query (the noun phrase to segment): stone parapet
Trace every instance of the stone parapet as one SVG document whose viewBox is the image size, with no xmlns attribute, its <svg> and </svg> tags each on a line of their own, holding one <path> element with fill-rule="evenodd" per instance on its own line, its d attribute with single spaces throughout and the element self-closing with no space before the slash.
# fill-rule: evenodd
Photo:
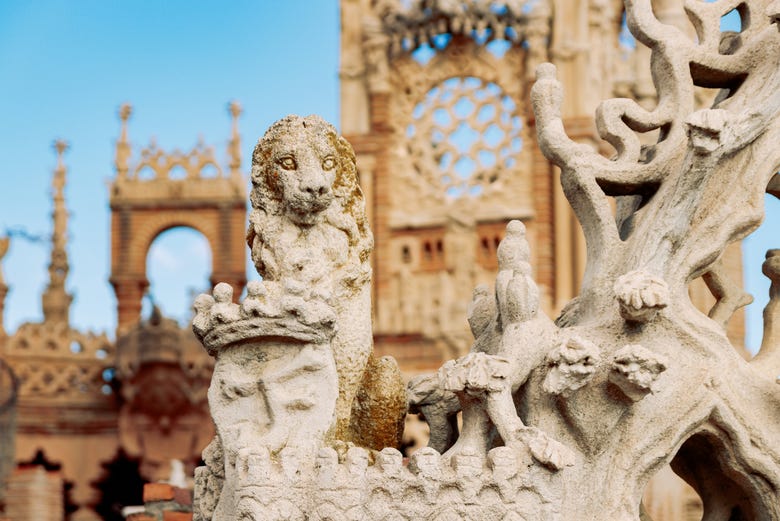
<svg viewBox="0 0 780 521">
<path fill-rule="evenodd" d="M 530 456 L 506 447 L 491 449 L 486 460 L 474 453 L 462 453 L 447 460 L 432 448 L 423 448 L 416 452 L 405 466 L 400 452 L 390 447 L 373 454 L 354 446 L 340 456 L 334 448 L 324 446 L 317 454 L 316 459 L 304 458 L 293 451 L 283 451 L 278 457 L 272 456 L 267 449 L 259 448 L 253 453 L 239 455 L 236 461 L 238 481 L 234 491 L 238 500 L 234 514 L 240 519 L 274 520 L 289 519 L 392 519 L 396 520 L 447 519 L 479 520 L 486 519 L 561 519 L 555 508 L 558 498 L 551 484 L 556 478 L 551 471 L 537 465 L 520 464 L 520 460 L 530 460 Z M 214 485 L 221 481 L 205 467 L 196 468 L 195 521 L 211 519 L 216 497 Z M 376 460 L 369 464 L 372 455 Z"/>
</svg>

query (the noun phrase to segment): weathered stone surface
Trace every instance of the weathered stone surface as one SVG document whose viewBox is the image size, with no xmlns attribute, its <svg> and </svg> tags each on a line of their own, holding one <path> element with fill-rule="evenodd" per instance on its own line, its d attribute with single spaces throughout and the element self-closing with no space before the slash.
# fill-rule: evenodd
<svg viewBox="0 0 780 521">
<path fill-rule="evenodd" d="M 639 42 L 649 47 L 659 104 L 650 111 L 627 99 L 605 100 L 595 115 L 598 132 L 618 153 L 610 160 L 565 135 L 561 114 L 562 90 L 553 64 L 540 65 L 531 95 L 542 152 L 559 167 L 564 191 L 584 231 L 589 255 L 581 293 L 554 323 L 540 307 L 540 291 L 532 275 L 529 246 L 523 223 L 511 222 L 497 252 L 498 269 L 493 290 L 477 288 L 467 314 L 475 340 L 469 353 L 443 365 L 437 374 L 414 378 L 408 391 L 413 407 L 429 419 L 434 446 L 416 451 L 405 469 L 393 448 L 374 454 L 345 442 L 359 438 L 344 428 L 369 359 L 365 344 L 352 342 L 368 330 L 365 259 L 353 254 L 362 228 L 332 224 L 332 188 L 337 186 L 335 132 L 316 118 L 288 118 L 272 127 L 256 151 L 250 245 L 267 294 L 282 303 L 290 293 L 302 300 L 299 310 L 284 305 L 253 315 L 220 293 L 200 299 L 196 328 L 218 360 L 243 357 L 223 374 L 242 375 L 277 348 L 278 370 L 297 367 L 296 356 L 310 348 L 319 350 L 322 364 L 307 366 L 305 377 L 322 393 L 304 407 L 287 407 L 278 426 L 270 410 L 297 396 L 296 384 L 257 372 L 236 385 L 215 374 L 213 411 L 219 434 L 198 477 L 199 519 L 500 519 L 635 520 L 646 517 L 640 500 L 647 481 L 667 463 L 698 491 L 704 502 L 704 519 L 778 519 L 780 480 L 780 390 L 777 383 L 777 254 L 770 251 L 763 270 L 773 280 L 763 350 L 753 362 L 744 361 L 729 342 L 722 324 L 746 300 L 724 279 L 719 260 L 728 245 L 759 225 L 763 194 L 774 185 L 780 157 L 780 35 L 776 5 L 760 0 L 741 3 L 742 17 L 750 20 L 738 37 L 720 36 L 720 18 L 736 6 L 728 0 L 686 4 L 698 36 L 695 40 L 655 17 L 649 0 L 626 0 L 628 26 Z M 689 300 L 688 284 L 705 273 L 716 302 L 708 318 Z M 695 86 L 721 88 L 711 109 L 696 110 Z M 657 144 L 643 145 L 636 134 L 661 129 Z M 272 342 L 263 342 L 271 330 L 257 324 L 282 317 Z M 284 424 L 294 419 L 312 434 L 301 439 Z M 263 383 L 266 399 L 237 402 Z M 458 409 L 462 411 L 462 428 L 451 420 Z M 444 3 L 438 3 L 427 14 L 441 15 Z M 233 384 L 235 397 L 223 396 Z M 331 306 L 334 319 L 321 312 Z"/>
<path fill-rule="evenodd" d="M 264 520 L 299 519 L 381 519 L 404 520 L 435 519 L 465 519 L 478 521 L 492 519 L 534 519 L 539 511 L 550 515 L 544 519 L 565 519 L 554 513 L 556 493 L 544 470 L 519 464 L 518 456 L 510 449 L 502 447 L 491 450 L 486 461 L 474 453 L 462 453 L 450 464 L 443 462 L 439 453 L 430 448 L 424 448 L 415 453 L 408 466 L 403 466 L 401 453 L 389 447 L 378 453 L 374 464 L 370 466 L 368 452 L 358 447 L 349 448 L 341 464 L 335 450 L 325 446 L 309 461 L 296 460 L 292 465 L 283 455 L 275 459 L 267 452 L 254 456 L 248 463 L 242 478 L 246 484 L 238 506 L 236 518 Z"/>
<path fill-rule="evenodd" d="M 334 445 L 349 462 L 353 442 L 374 449 L 399 444 L 408 403 L 398 367 L 391 358 L 376 359 L 371 355 L 370 274 L 371 233 L 366 222 L 352 147 L 332 127 L 317 116 L 290 116 L 275 123 L 257 145 L 253 160 L 250 227 L 247 236 L 253 260 L 264 281 L 249 283 L 245 301 L 234 304 L 231 285 L 218 283 L 212 294 L 196 298 L 193 330 L 216 361 L 208 397 L 218 435 L 204 457 L 208 465 L 197 472 L 196 514 L 206 519 L 230 519 L 238 513 L 260 520 L 272 515 L 251 501 L 256 480 L 273 463 L 278 461 L 286 481 L 297 483 L 321 448 Z M 299 508 L 291 498 L 273 505 L 279 516 L 295 516 Z"/>
<path fill-rule="evenodd" d="M 337 412 L 336 437 L 344 441 L 352 439 L 350 416 L 362 382 L 372 349 L 372 336 L 370 306 L 370 253 L 373 241 L 365 215 L 363 196 L 358 184 L 354 152 L 348 142 L 338 135 L 333 127 L 318 117 L 289 116 L 272 125 L 256 147 L 253 157 L 251 201 L 253 205 L 247 238 L 257 270 L 267 280 L 298 286 L 304 294 L 320 297 L 333 307 L 337 326 L 331 343 L 338 373 L 340 391 L 336 406 Z M 400 423 L 398 412 L 386 415 Z M 398 371 L 388 365 L 389 372 Z"/>
</svg>

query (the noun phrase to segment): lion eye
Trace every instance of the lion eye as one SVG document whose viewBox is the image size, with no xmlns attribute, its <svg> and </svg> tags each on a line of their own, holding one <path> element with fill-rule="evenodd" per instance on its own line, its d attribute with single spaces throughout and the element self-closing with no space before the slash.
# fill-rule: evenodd
<svg viewBox="0 0 780 521">
<path fill-rule="evenodd" d="M 287 156 L 285 157 L 284 157 L 279 160 L 279 165 L 286 170 L 295 170 L 297 167 L 294 157 Z"/>
<path fill-rule="evenodd" d="M 336 165 L 335 158 L 331 157 L 333 156 L 327 156 L 323 161 L 322 166 L 324 170 L 329 170 L 333 169 Z"/>
</svg>

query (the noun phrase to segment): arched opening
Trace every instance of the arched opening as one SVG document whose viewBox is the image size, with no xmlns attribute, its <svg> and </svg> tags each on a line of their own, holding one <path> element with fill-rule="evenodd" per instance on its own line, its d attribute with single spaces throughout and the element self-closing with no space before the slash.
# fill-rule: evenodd
<svg viewBox="0 0 780 521">
<path fill-rule="evenodd" d="M 95 507 L 95 511 L 99 514 L 104 521 L 122 521 L 126 518 L 122 514 L 122 507 L 139 505 L 143 504 L 143 487 L 146 482 L 139 472 L 140 463 L 137 459 L 129 456 L 120 448 L 110 462 L 101 463 L 102 471 L 98 480 L 92 484 L 99 493 L 99 500 Z"/>
<path fill-rule="evenodd" d="M 206 178 L 211 179 L 220 177 L 219 169 L 217 167 L 214 163 L 206 163 L 201 169 L 199 173 L 201 178 Z"/>
<path fill-rule="evenodd" d="M 748 442 L 740 443 L 738 435 L 721 425 L 709 423 L 698 432 L 689 437 L 680 447 L 669 465 L 660 470 L 648 484 L 642 506 L 642 520 L 679 519 L 685 521 L 740 521 L 775 518 L 776 508 L 773 478 L 748 452 L 757 448 Z M 664 497 L 664 484 L 667 492 L 672 494 Z M 710 422 L 721 414 L 716 412 Z M 658 495 L 658 501 L 653 501 L 653 495 Z M 680 477 L 686 484 L 678 483 Z"/>
<path fill-rule="evenodd" d="M 744 469 L 738 469 L 734 464 L 734 454 L 718 433 L 705 431 L 690 437 L 681 447 L 671 464 L 674 471 L 693 487 L 702 499 L 703 505 L 703 520 L 741 521 L 751 519 L 762 519 L 758 512 L 761 508 L 760 494 L 749 486 L 749 481 L 761 476 L 745 474 Z"/>
<path fill-rule="evenodd" d="M 696 491 L 674 472 L 669 465 L 665 465 L 657 472 L 646 486 L 642 502 L 644 519 L 649 519 L 655 521 L 665 520 L 698 521 L 702 519 L 703 512 L 702 501 Z"/>
<path fill-rule="evenodd" d="M 745 5 L 741 3 L 741 5 L 729 12 L 721 18 L 720 28 L 723 33 L 728 31 L 738 33 L 745 29 L 743 22 L 743 15 L 739 12 L 745 10 Z"/>
<path fill-rule="evenodd" d="M 187 171 L 184 166 L 180 164 L 175 164 L 168 172 L 168 178 L 172 180 L 180 180 L 187 179 L 188 175 Z"/>
<path fill-rule="evenodd" d="M 176 227 L 167 230 L 156 237 L 148 250 L 146 262 L 147 277 L 149 281 L 148 298 L 143 302 L 142 316 L 148 316 L 152 304 L 157 305 L 165 316 L 176 320 L 184 326 L 192 319 L 191 305 L 196 295 L 210 290 L 209 278 L 212 268 L 212 255 L 209 243 L 205 236 L 192 228 L 184 227 Z"/>
<path fill-rule="evenodd" d="M 157 175 L 154 169 L 150 166 L 145 166 L 138 170 L 135 177 L 139 180 L 146 181 L 156 179 Z"/>
</svg>

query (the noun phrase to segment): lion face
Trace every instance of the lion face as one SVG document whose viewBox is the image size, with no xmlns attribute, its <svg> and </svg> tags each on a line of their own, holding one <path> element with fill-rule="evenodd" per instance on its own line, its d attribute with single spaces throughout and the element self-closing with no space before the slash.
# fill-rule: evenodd
<svg viewBox="0 0 780 521">
<path fill-rule="evenodd" d="M 309 234 L 321 225 L 327 236 L 334 228 L 345 235 L 348 243 L 346 255 L 362 265 L 369 266 L 369 256 L 373 242 L 364 211 L 363 197 L 359 186 L 354 152 L 350 144 L 340 136 L 335 128 L 318 116 L 303 117 L 292 115 L 275 122 L 259 141 L 254 150 L 252 164 L 252 190 L 250 196 L 253 209 L 250 215 L 246 241 L 252 251 L 252 256 L 259 273 L 265 277 L 279 276 L 292 261 L 285 252 L 290 249 L 283 245 L 292 236 L 295 227 L 306 230 L 306 237 L 323 234 Z M 334 248 L 333 241 L 327 240 L 325 246 Z"/>
<path fill-rule="evenodd" d="M 336 179 L 338 163 L 336 149 L 328 139 L 322 139 L 322 135 L 307 133 L 302 136 L 285 136 L 277 142 L 273 148 L 269 174 L 280 193 L 286 215 L 298 225 L 310 226 L 316 224 L 321 213 L 330 206 L 334 198 L 333 185 Z"/>
</svg>

